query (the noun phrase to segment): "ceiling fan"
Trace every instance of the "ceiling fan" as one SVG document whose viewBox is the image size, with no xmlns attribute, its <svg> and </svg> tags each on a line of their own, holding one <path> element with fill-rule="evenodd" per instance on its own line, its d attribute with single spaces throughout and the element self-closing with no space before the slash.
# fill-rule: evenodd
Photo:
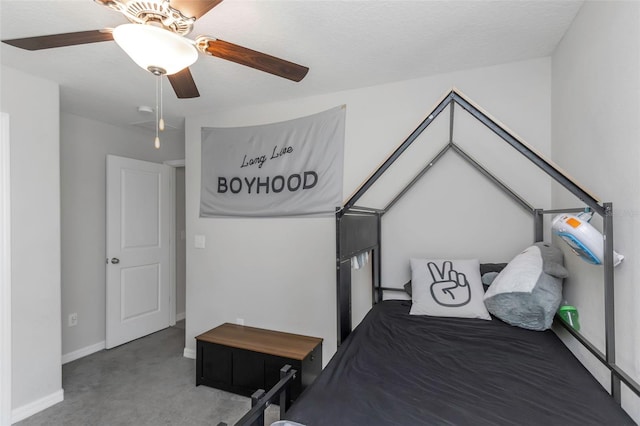
<svg viewBox="0 0 640 426">
<path fill-rule="evenodd" d="M 113 29 L 107 29 L 75 32 L 7 40 L 2 41 L 16 47 L 28 50 L 37 50 L 115 40 L 136 63 L 156 76 L 163 75 L 167 76 L 178 98 L 190 98 L 199 97 L 199 92 L 188 67 L 197 59 L 199 52 L 224 59 L 297 82 L 301 81 L 308 72 L 308 68 L 276 57 L 208 36 L 199 36 L 194 40 L 184 37 L 192 31 L 194 22 L 223 1 L 220 0 L 93 0 L 123 14 L 130 23 L 121 25 Z"/>
</svg>

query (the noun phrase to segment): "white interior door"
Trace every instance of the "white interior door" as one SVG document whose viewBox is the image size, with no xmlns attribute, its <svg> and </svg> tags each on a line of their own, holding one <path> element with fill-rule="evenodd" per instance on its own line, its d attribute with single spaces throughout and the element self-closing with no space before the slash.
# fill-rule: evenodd
<svg viewBox="0 0 640 426">
<path fill-rule="evenodd" d="M 168 327 L 170 323 L 170 267 L 171 173 L 171 166 L 109 155 L 107 159 L 107 252 L 106 281 L 106 347 L 111 348 Z"/>
</svg>

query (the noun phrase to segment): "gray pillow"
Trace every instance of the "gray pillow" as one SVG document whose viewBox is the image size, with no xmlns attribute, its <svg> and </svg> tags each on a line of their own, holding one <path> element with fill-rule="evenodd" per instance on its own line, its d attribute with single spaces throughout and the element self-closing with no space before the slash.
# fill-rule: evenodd
<svg viewBox="0 0 640 426">
<path fill-rule="evenodd" d="M 482 284 L 486 286 L 490 286 L 495 279 L 499 274 L 499 272 L 487 272 L 481 276 Z"/>
<path fill-rule="evenodd" d="M 500 272 L 506 267 L 507 263 L 483 263 L 481 264 L 480 265 L 480 272 L 481 276 L 487 273 L 491 272 L 495 272 L 499 273 Z"/>
<path fill-rule="evenodd" d="M 504 321 L 512 325 L 533 330 L 547 330 L 551 325 L 562 298 L 562 280 L 569 275 L 563 264 L 563 255 L 560 249 L 545 243 L 537 243 L 525 250 L 513 259 L 492 282 L 484 297 L 485 304 L 489 312 Z"/>
<path fill-rule="evenodd" d="M 412 296 L 412 287 L 411 280 L 410 280 L 406 283 L 405 283 L 403 287 L 406 293 L 410 296 Z"/>
</svg>

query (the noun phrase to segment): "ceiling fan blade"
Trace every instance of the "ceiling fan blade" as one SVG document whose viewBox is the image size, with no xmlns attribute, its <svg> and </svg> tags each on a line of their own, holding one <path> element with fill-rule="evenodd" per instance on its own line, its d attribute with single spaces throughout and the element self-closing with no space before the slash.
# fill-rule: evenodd
<svg viewBox="0 0 640 426">
<path fill-rule="evenodd" d="M 210 39 L 202 37 L 198 44 L 198 48 L 205 53 L 214 56 L 234 62 L 278 76 L 297 82 L 301 81 L 306 75 L 309 70 L 309 68 L 263 53 L 259 52 L 237 45 L 218 39 Z"/>
<path fill-rule="evenodd" d="M 188 67 L 177 73 L 167 76 L 178 98 L 182 99 L 189 98 L 195 98 L 200 96 L 199 92 Z"/>
<path fill-rule="evenodd" d="M 193 17 L 197 19 L 206 14 L 210 10 L 223 1 L 221 0 L 170 0 L 170 4 L 173 8 L 178 10 L 186 17 Z"/>
<path fill-rule="evenodd" d="M 92 43 L 113 40 L 112 32 L 108 30 L 93 30 L 91 31 L 85 31 L 41 36 L 7 40 L 3 40 L 4 43 L 23 49 L 34 51 L 37 50 Z"/>
</svg>

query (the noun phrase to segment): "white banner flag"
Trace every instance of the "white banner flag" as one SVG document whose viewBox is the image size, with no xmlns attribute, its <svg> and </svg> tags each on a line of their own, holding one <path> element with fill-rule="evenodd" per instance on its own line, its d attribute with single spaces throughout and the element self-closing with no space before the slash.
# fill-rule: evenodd
<svg viewBox="0 0 640 426">
<path fill-rule="evenodd" d="M 341 106 L 310 116 L 273 124 L 238 128 L 202 128 L 202 152 L 200 217 L 225 216 L 278 216 L 332 213 L 342 204 L 344 135 L 345 131 L 345 107 Z"/>
</svg>

